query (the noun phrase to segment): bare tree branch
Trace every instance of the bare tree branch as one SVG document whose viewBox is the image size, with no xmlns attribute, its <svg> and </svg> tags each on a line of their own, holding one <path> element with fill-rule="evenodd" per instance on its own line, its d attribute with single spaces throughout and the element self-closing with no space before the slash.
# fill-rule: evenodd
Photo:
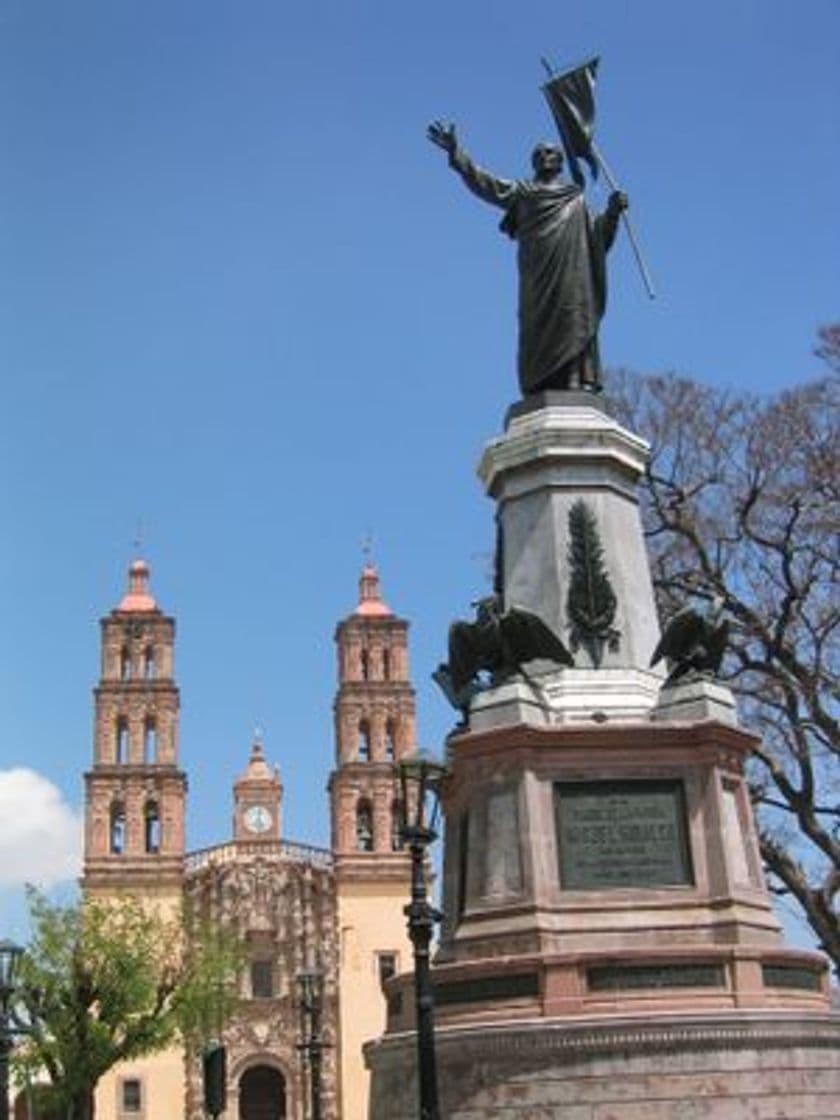
<svg viewBox="0 0 840 1120">
<path fill-rule="evenodd" d="M 840 323 L 820 329 L 816 355 L 828 366 L 828 375 L 765 398 L 721 390 L 672 375 L 642 377 L 621 370 L 612 375 L 610 395 L 618 418 L 651 442 L 651 457 L 642 497 L 643 518 L 659 609 L 668 618 L 692 596 L 721 596 L 732 621 L 731 649 L 722 672 L 738 697 L 742 719 L 763 737 L 753 759 L 753 785 L 760 819 L 762 852 L 772 887 L 795 898 L 824 948 L 840 970 L 840 829 L 840 688 L 840 429 Z"/>
</svg>

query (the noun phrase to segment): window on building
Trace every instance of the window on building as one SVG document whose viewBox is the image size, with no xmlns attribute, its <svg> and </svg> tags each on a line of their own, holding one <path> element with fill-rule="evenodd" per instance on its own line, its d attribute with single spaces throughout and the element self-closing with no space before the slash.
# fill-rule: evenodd
<svg viewBox="0 0 840 1120">
<path fill-rule="evenodd" d="M 360 655 L 361 676 L 363 680 L 368 680 L 370 673 L 370 658 L 367 649 L 362 649 Z"/>
<path fill-rule="evenodd" d="M 110 808 L 109 843 L 111 854 L 120 855 L 125 851 L 125 835 L 126 827 L 124 806 L 120 803 L 116 803 Z"/>
<path fill-rule="evenodd" d="M 149 646 L 145 649 L 144 658 L 144 676 L 147 681 L 155 678 L 156 674 L 155 655 L 153 647 Z"/>
<path fill-rule="evenodd" d="M 120 657 L 120 676 L 123 681 L 127 681 L 131 679 L 131 668 L 132 670 L 130 650 L 125 646 L 121 648 Z"/>
<path fill-rule="evenodd" d="M 127 1078 L 122 1080 L 120 1088 L 120 1099 L 121 1111 L 124 1113 L 138 1113 L 142 1111 L 142 1084 L 139 1078 Z"/>
<path fill-rule="evenodd" d="M 373 829 L 373 817 L 371 805 L 368 801 L 360 801 L 357 807 L 356 816 L 356 828 L 357 850 L 365 852 L 373 851 L 374 844 Z"/>
<path fill-rule="evenodd" d="M 152 717 L 148 717 L 144 724 L 144 744 L 143 755 L 145 764 L 151 764 L 157 762 L 157 730 L 155 721 Z"/>
<path fill-rule="evenodd" d="M 153 801 L 148 801 L 145 807 L 144 814 L 144 829 L 145 851 L 154 855 L 160 851 L 161 833 L 160 817 L 157 803 Z"/>
<path fill-rule="evenodd" d="M 376 966 L 380 985 L 383 985 L 388 979 L 397 973 L 398 954 L 393 951 L 380 951 L 376 953 Z"/>
<path fill-rule="evenodd" d="M 128 757 L 128 727 L 127 720 L 123 717 L 119 717 L 116 722 L 115 735 L 115 760 L 118 765 L 126 762 Z"/>
<path fill-rule="evenodd" d="M 259 959 L 251 961 L 251 998 L 272 998 L 274 994 L 274 983 L 272 960 Z"/>
<path fill-rule="evenodd" d="M 369 761 L 371 756 L 371 743 L 370 726 L 367 720 L 361 720 L 359 726 L 358 755 L 358 759 L 362 761 Z"/>
<path fill-rule="evenodd" d="M 382 659 L 383 679 L 387 681 L 390 680 L 391 674 L 391 664 L 390 649 L 384 648 L 382 652 Z"/>
</svg>

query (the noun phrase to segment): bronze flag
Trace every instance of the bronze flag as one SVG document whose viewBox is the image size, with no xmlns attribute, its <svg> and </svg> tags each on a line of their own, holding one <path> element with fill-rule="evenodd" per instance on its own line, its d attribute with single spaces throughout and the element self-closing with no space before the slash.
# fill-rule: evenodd
<svg viewBox="0 0 840 1120">
<path fill-rule="evenodd" d="M 593 178 L 597 177 L 598 163 L 592 148 L 595 109 L 594 88 L 599 59 L 595 57 L 575 68 L 552 77 L 542 88 L 560 133 L 568 164 L 570 175 L 578 185 L 583 185 L 583 175 L 578 161 L 583 160 L 588 164 Z"/>
</svg>

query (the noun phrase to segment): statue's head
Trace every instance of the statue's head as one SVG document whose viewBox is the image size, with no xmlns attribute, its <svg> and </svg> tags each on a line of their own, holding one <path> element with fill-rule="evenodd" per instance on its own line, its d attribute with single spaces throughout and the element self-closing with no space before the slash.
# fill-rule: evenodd
<svg viewBox="0 0 840 1120">
<path fill-rule="evenodd" d="M 535 175 L 539 178 L 551 178 L 560 173 L 564 162 L 564 155 L 562 146 L 545 141 L 540 141 L 533 150 L 531 158 Z"/>
</svg>

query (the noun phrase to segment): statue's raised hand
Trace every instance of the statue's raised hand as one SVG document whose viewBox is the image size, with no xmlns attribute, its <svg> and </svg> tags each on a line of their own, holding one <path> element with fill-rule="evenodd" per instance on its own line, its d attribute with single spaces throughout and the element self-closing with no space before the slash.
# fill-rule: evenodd
<svg viewBox="0 0 840 1120">
<path fill-rule="evenodd" d="M 446 151 L 451 154 L 457 147 L 457 142 L 455 126 L 453 123 L 447 123 L 437 120 L 430 124 L 427 130 L 427 136 L 429 140 Z"/>
</svg>

